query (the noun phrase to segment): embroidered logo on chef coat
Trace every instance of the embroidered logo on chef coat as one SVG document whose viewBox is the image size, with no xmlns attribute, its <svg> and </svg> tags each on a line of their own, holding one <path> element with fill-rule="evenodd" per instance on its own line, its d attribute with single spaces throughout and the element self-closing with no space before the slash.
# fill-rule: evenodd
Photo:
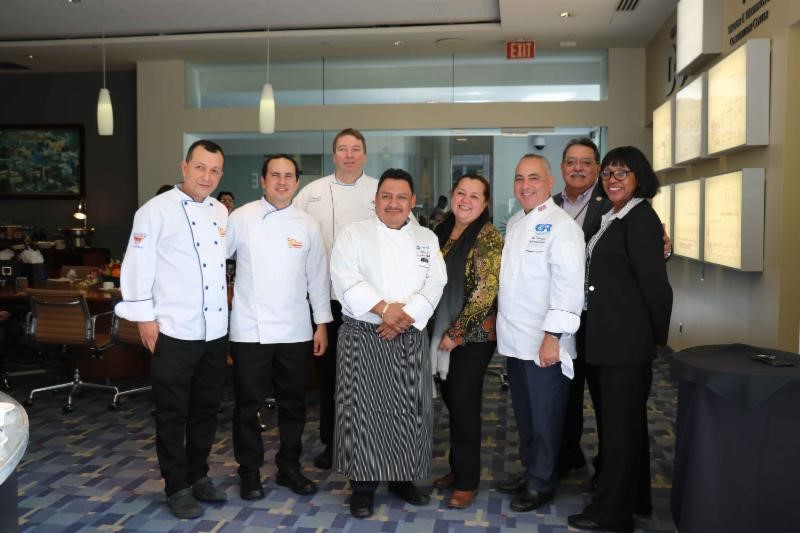
<svg viewBox="0 0 800 533">
<path fill-rule="evenodd" d="M 299 249 L 303 247 L 303 243 L 302 242 L 290 237 L 287 238 L 288 247 L 291 248 L 295 249 Z"/>
<path fill-rule="evenodd" d="M 419 265 L 425 267 L 430 267 L 430 245 L 417 245 L 416 248 L 418 260 L 421 264 Z"/>
<path fill-rule="evenodd" d="M 536 224 L 534 231 L 526 247 L 526 252 L 543 252 L 553 224 Z"/>
<path fill-rule="evenodd" d="M 132 246 L 138 248 L 143 248 L 144 239 L 148 236 L 144 233 L 135 232 L 132 236 Z"/>
<path fill-rule="evenodd" d="M 220 237 L 225 237 L 226 233 L 226 228 L 222 226 L 217 226 L 218 232 Z"/>
</svg>

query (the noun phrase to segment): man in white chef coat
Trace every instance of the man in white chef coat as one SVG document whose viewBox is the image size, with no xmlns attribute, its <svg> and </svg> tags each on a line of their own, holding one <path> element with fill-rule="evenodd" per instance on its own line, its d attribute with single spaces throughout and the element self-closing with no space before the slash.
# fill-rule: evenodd
<svg viewBox="0 0 800 533">
<path fill-rule="evenodd" d="M 547 158 L 529 153 L 521 159 L 516 168 L 514 180 L 515 196 L 525 215 L 508 229 L 502 256 L 497 321 L 498 352 L 506 357 L 510 387 L 519 436 L 519 449 L 524 471 L 524 483 L 513 480 L 504 484 L 520 486 L 511 502 L 511 509 L 521 513 L 535 509 L 552 499 L 558 482 L 556 468 L 575 349 L 574 333 L 578 330 L 584 298 L 584 278 L 585 258 L 583 233 L 580 226 L 562 209 L 555 204 L 550 195 L 554 181 Z"/>
<path fill-rule="evenodd" d="M 330 257 L 335 239 L 348 223 L 374 218 L 375 214 L 375 196 L 378 180 L 364 174 L 367 150 L 365 138 L 357 129 L 348 128 L 340 131 L 334 138 L 332 147 L 335 170 L 333 174 L 318 179 L 305 186 L 298 194 L 294 201 L 295 206 L 310 214 L 320 225 L 326 251 Z M 333 437 L 335 416 L 335 400 L 337 337 L 342 321 L 341 306 L 335 294 L 331 294 L 331 307 L 334 320 L 328 324 L 328 348 L 322 356 L 314 359 L 318 369 L 320 392 L 320 414 L 319 431 L 320 439 L 325 448 L 314 460 L 314 465 L 321 469 L 330 469 L 332 464 Z"/>
<path fill-rule="evenodd" d="M 280 446 L 275 458 L 278 470 L 275 483 L 288 487 L 297 494 L 308 495 L 317 491 L 316 485 L 301 473 L 300 459 L 306 414 L 305 399 L 310 355 L 321 356 L 327 347 L 327 323 L 331 321 L 328 262 L 318 223 L 308 214 L 292 205 L 291 200 L 298 186 L 298 166 L 289 155 L 279 154 L 266 159 L 261 170 L 262 198 L 236 209 L 231 215 L 228 228 L 228 255 L 237 254 L 237 268 L 230 328 L 231 352 L 234 365 L 235 406 L 233 424 L 233 441 L 235 458 L 239 464 L 240 492 L 243 499 L 261 499 L 264 493 L 259 471 L 264 459 L 264 448 L 258 420 L 258 410 L 263 404 L 268 384 L 276 392 Z M 309 314 L 309 301 L 313 312 L 314 327 Z"/>
<path fill-rule="evenodd" d="M 137 322 L 143 344 L 152 353 L 151 374 L 156 411 L 156 449 L 170 510 L 179 518 L 195 518 L 204 512 L 198 501 L 225 501 L 225 493 L 214 487 L 208 476 L 208 459 L 216 429 L 216 416 L 222 397 L 228 347 L 228 308 L 225 269 L 228 209 L 210 195 L 218 185 L 223 173 L 224 154 L 221 148 L 211 141 L 201 140 L 192 144 L 181 166 L 183 181 L 174 188 L 149 200 L 136 213 L 130 238 L 121 270 L 122 300 L 114 309 L 120 317 Z"/>
<path fill-rule="evenodd" d="M 342 305 L 343 321 L 338 338 L 334 467 L 350 480 L 352 492 L 350 507 L 352 516 L 366 518 L 373 513 L 373 495 L 380 481 L 389 481 L 389 491 L 411 505 L 428 504 L 429 496 L 420 492 L 413 482 L 429 475 L 432 451 L 432 380 L 425 327 L 439 300 L 447 280 L 446 268 L 434 233 L 410 221 L 409 214 L 416 201 L 411 175 L 401 169 L 389 169 L 381 177 L 375 199 L 377 217 L 348 225 L 336 239 L 331 259 L 331 277 L 334 289 Z"/>
</svg>

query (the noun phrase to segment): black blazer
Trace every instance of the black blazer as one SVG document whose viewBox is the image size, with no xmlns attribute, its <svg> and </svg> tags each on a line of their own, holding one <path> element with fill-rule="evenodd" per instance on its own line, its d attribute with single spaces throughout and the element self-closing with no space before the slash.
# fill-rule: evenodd
<svg viewBox="0 0 800 533">
<path fill-rule="evenodd" d="M 587 243 L 595 233 L 599 230 L 602 215 L 611 210 L 611 203 L 603 193 L 602 181 L 598 178 L 597 182 L 593 190 L 586 209 L 586 213 L 582 227 L 584 232 L 585 240 Z M 563 207 L 563 191 L 553 196 L 553 200 L 559 207 Z"/>
<path fill-rule="evenodd" d="M 615 219 L 595 244 L 590 258 L 587 276 L 587 300 L 588 306 L 585 351 L 587 362 L 596 365 L 622 365 L 647 363 L 655 357 L 657 345 L 666 345 L 672 306 L 672 290 L 669 284 L 664 260 L 661 222 L 648 201 L 642 201 L 621 219 Z"/>
</svg>

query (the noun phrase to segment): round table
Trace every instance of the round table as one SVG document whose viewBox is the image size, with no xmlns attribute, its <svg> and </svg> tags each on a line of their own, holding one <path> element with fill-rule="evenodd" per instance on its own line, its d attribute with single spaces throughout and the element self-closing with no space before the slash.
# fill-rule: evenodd
<svg viewBox="0 0 800 533">
<path fill-rule="evenodd" d="M 0 392 L 0 403 L 13 405 L 13 409 L 5 413 L 3 423 L 0 427 L 7 441 L 0 445 L 0 531 L 18 531 L 17 507 L 18 502 L 16 469 L 26 450 L 29 438 L 29 423 L 27 414 L 23 407 L 7 394 Z"/>
</svg>

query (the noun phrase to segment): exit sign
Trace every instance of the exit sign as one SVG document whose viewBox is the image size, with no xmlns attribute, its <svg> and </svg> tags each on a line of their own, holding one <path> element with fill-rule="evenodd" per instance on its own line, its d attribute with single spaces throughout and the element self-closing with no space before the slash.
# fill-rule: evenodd
<svg viewBox="0 0 800 533">
<path fill-rule="evenodd" d="M 518 40 L 514 41 L 506 41 L 506 58 L 509 60 L 524 59 L 532 59 L 535 55 L 535 42 L 532 40 Z"/>
</svg>

